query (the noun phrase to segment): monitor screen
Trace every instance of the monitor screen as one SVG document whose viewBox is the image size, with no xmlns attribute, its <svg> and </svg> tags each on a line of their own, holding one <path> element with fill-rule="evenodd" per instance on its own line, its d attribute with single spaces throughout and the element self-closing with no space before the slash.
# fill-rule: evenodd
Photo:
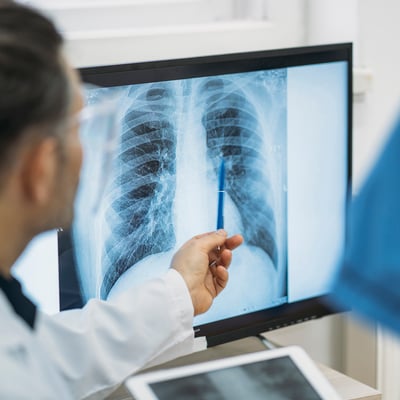
<svg viewBox="0 0 400 400">
<path fill-rule="evenodd" d="M 83 306 L 92 296 L 108 299 L 165 272 L 175 251 L 191 236 L 216 229 L 222 164 L 224 168 L 224 227 L 230 234 L 241 233 L 246 241 L 234 254 L 228 287 L 216 298 L 209 312 L 195 317 L 195 333 L 206 337 L 211 345 L 324 315 L 330 312 L 321 300 L 329 293 L 330 281 L 344 247 L 346 202 L 349 191 L 351 167 L 351 44 L 332 45 L 214 56 L 133 64 L 86 68 L 81 70 L 83 81 L 98 86 L 89 89 L 87 101 L 92 104 L 109 92 L 118 100 L 121 113 L 121 128 L 117 152 L 102 205 L 100 221 L 91 246 L 96 249 L 97 265 L 87 265 L 81 271 L 73 260 L 85 249 L 73 248 L 69 232 L 59 233 L 60 309 Z"/>
</svg>

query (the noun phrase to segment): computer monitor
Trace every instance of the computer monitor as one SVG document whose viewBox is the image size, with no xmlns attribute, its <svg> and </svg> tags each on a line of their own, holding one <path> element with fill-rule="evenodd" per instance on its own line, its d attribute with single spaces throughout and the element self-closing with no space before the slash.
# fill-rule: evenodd
<svg viewBox="0 0 400 400">
<path fill-rule="evenodd" d="M 241 233 L 246 241 L 235 252 L 231 266 L 229 284 L 206 313 L 195 317 L 195 334 L 207 337 L 209 346 L 322 316 L 332 312 L 323 301 L 330 290 L 330 281 L 344 248 L 345 240 L 346 203 L 350 190 L 351 162 L 352 44 L 319 46 L 86 68 L 80 70 L 83 81 L 99 86 L 88 91 L 92 103 L 108 92 L 118 99 L 122 111 L 120 141 L 104 203 L 100 234 L 94 239 L 99 265 L 86 267 L 96 269 L 96 279 L 86 279 L 86 272 L 77 270 L 74 261 L 80 250 L 73 247 L 68 231 L 59 234 L 60 262 L 60 308 L 65 309 L 82 306 L 91 296 L 107 299 L 163 273 L 168 269 L 173 253 L 193 235 L 216 229 L 219 185 L 222 159 L 225 167 L 224 227 L 230 234 Z"/>
</svg>

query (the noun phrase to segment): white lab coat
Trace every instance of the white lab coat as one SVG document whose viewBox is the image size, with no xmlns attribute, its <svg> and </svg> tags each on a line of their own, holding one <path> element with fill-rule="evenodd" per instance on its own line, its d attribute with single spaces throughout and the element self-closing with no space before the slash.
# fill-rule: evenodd
<svg viewBox="0 0 400 400">
<path fill-rule="evenodd" d="M 165 361 L 192 352 L 194 347 L 193 328 L 193 306 L 186 286 L 180 274 L 174 270 L 169 270 L 166 275 L 120 296 L 111 302 L 92 300 L 81 310 L 66 311 L 50 317 L 38 311 L 34 331 L 30 330 L 26 323 L 14 313 L 4 294 L 0 291 L 0 399 L 59 399 L 102 398 L 108 394 L 127 377 L 145 366 Z"/>
</svg>

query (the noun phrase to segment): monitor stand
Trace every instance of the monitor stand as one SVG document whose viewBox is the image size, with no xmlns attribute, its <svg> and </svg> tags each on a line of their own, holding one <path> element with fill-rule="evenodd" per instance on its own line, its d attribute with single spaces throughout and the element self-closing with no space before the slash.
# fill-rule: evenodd
<svg viewBox="0 0 400 400">
<path fill-rule="evenodd" d="M 254 336 L 256 338 L 262 343 L 265 348 L 269 350 L 281 347 L 280 345 L 275 343 L 271 341 L 262 334 L 258 334 Z"/>
</svg>

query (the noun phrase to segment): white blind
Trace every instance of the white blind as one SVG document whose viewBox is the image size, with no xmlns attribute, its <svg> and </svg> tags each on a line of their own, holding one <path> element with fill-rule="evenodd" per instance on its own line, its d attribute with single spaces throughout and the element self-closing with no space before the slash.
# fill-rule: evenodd
<svg viewBox="0 0 400 400">
<path fill-rule="evenodd" d="M 189 25 L 213 23 L 223 23 L 227 21 L 248 20 L 266 20 L 268 13 L 267 0 L 255 0 L 249 1 L 237 0 L 111 0 L 29 0 L 25 2 L 41 9 L 49 15 L 57 24 L 60 29 L 65 32 L 101 30 L 119 30 L 132 28 Z"/>
<path fill-rule="evenodd" d="M 67 39 L 67 51 L 71 61 L 77 67 L 185 57 L 214 54 L 261 50 L 299 45 L 303 44 L 304 34 L 304 4 L 306 0 L 24 0 L 24 2 L 39 8 L 51 18 Z"/>
</svg>

